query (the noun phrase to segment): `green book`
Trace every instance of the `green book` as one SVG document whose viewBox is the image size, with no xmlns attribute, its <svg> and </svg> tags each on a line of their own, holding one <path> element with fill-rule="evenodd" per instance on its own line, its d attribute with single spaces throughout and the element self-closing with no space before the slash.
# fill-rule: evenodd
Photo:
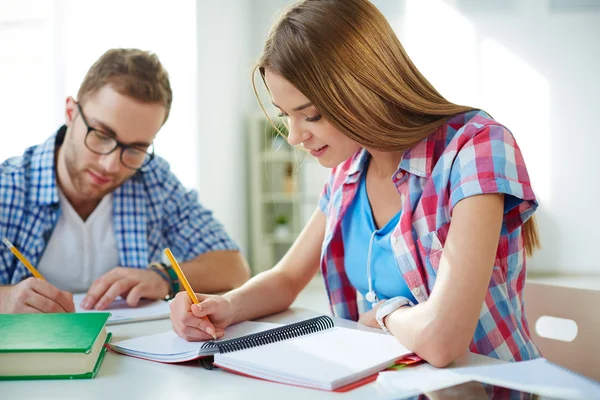
<svg viewBox="0 0 600 400">
<path fill-rule="evenodd" d="M 63 379 L 75 379 L 94 378 L 101 364 L 106 350 L 105 344 L 110 341 L 111 334 L 106 331 L 106 323 L 111 313 L 63 313 L 59 314 L 0 314 L 0 380 Z"/>
</svg>

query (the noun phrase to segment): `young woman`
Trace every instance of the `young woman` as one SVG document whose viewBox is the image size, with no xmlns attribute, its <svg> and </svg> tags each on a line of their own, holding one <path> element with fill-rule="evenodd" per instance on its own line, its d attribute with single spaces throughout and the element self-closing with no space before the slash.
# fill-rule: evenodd
<svg viewBox="0 0 600 400">
<path fill-rule="evenodd" d="M 531 359 L 540 356 L 530 336 L 524 313 L 523 294 L 526 258 L 538 245 L 536 229 L 531 216 L 537 206 L 521 152 L 510 132 L 483 111 L 451 103 L 442 97 L 413 65 L 387 21 L 368 0 L 304 0 L 293 5 L 272 28 L 257 66 L 274 104 L 288 122 L 288 143 L 306 148 L 324 166 L 333 168 L 317 209 L 288 253 L 273 269 L 258 275 L 241 287 L 222 296 L 199 295 L 201 303 L 194 307 L 186 294 L 181 292 L 171 304 L 173 329 L 186 340 L 206 340 L 237 322 L 285 310 L 321 268 L 333 314 L 386 330 L 408 348 L 435 366 L 445 366 L 468 350 L 509 361 Z"/>
</svg>

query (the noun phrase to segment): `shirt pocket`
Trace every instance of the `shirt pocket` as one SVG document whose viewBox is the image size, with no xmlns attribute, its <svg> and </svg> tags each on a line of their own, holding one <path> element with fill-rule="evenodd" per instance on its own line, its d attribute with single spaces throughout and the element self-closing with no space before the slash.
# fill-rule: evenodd
<svg viewBox="0 0 600 400">
<path fill-rule="evenodd" d="M 417 246 L 424 265 L 430 273 L 436 274 L 438 270 L 446 239 L 449 231 L 450 223 L 447 223 L 437 230 L 430 232 L 420 237 L 417 241 Z"/>
</svg>

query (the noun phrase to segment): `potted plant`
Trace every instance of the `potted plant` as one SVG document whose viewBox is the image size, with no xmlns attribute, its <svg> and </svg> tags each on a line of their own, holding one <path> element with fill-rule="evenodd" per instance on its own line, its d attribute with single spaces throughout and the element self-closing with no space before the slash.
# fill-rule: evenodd
<svg viewBox="0 0 600 400">
<path fill-rule="evenodd" d="M 289 218 L 285 215 L 278 215 L 275 220 L 274 235 L 276 238 L 282 240 L 288 238 L 290 234 Z"/>
<path fill-rule="evenodd" d="M 277 130 L 273 126 L 269 126 L 270 131 L 271 147 L 271 151 L 289 151 L 290 149 L 287 143 L 285 135 L 287 134 L 287 130 L 284 124 L 276 122 L 277 126 Z"/>
</svg>

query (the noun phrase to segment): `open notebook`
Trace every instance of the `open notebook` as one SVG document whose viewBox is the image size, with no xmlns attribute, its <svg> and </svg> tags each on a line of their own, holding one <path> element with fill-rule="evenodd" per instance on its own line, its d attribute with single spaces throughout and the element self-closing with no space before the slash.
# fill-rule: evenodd
<svg viewBox="0 0 600 400">
<path fill-rule="evenodd" d="M 176 363 L 185 362 L 197 359 L 201 357 L 213 355 L 216 351 L 212 348 L 203 348 L 203 345 L 209 342 L 189 342 L 178 336 L 173 330 L 166 332 L 108 344 L 112 350 L 119 353 L 153 361 L 168 363 Z M 221 340 L 225 340 L 255 333 L 279 326 L 280 325 L 269 323 L 248 321 L 233 325 L 227 328 L 224 336 Z"/>
<path fill-rule="evenodd" d="M 392 365 L 398 360 L 412 353 L 401 345 L 393 336 L 333 326 L 333 320 L 325 315 L 296 323 L 272 328 L 274 324 L 244 322 L 227 328 L 225 338 L 216 341 L 189 343 L 170 332 L 108 344 L 116 352 L 156 361 L 169 362 L 186 361 L 205 356 L 214 355 L 214 365 L 233 372 L 257 378 L 293 385 L 325 390 L 348 390 L 356 385 L 375 378 L 374 374 Z"/>
<path fill-rule="evenodd" d="M 85 294 L 74 294 L 73 299 L 75 306 L 76 312 L 80 313 L 99 312 L 110 312 L 111 315 L 106 325 L 161 319 L 168 318 L 170 314 L 169 302 L 162 300 L 151 300 L 143 299 L 139 302 L 137 307 L 131 307 L 126 303 L 125 299 L 118 298 L 114 301 L 104 310 L 89 310 L 81 308 L 80 304 L 85 296 Z"/>
</svg>

